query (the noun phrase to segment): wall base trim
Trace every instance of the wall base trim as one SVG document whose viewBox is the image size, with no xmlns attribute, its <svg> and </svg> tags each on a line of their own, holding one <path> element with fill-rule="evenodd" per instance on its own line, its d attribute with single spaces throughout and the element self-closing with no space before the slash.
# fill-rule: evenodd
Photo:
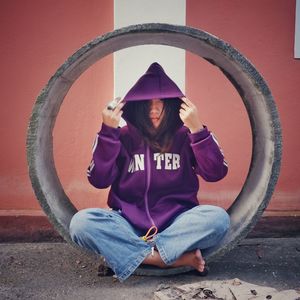
<svg viewBox="0 0 300 300">
<path fill-rule="evenodd" d="M 60 236 L 49 222 L 47 217 L 35 215 L 31 216 L 27 215 L 12 216 L 6 215 L 0 215 L 0 242 L 52 242 L 63 241 L 63 238 Z M 247 238 L 270 238 L 293 237 L 300 236 L 300 218 L 299 214 L 294 216 L 263 216 L 252 231 L 248 234 Z"/>
</svg>

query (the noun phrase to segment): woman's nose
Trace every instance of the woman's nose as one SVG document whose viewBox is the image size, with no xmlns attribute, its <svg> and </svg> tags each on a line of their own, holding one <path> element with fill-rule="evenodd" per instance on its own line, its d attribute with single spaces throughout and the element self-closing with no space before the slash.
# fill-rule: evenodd
<svg viewBox="0 0 300 300">
<path fill-rule="evenodd" d="M 160 110 L 162 106 L 161 100 L 151 100 L 150 106 L 150 110 Z"/>
<path fill-rule="evenodd" d="M 150 106 L 150 110 L 157 110 L 158 107 L 155 103 L 151 103 Z"/>
</svg>

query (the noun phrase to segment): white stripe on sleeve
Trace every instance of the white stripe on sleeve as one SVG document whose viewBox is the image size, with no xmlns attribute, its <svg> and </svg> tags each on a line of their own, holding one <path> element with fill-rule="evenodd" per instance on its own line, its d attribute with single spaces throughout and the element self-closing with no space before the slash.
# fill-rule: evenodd
<svg viewBox="0 0 300 300">
<path fill-rule="evenodd" d="M 98 141 L 99 135 L 97 134 L 94 140 L 92 148 L 92 152 L 93 154 L 98 144 Z"/>
<path fill-rule="evenodd" d="M 89 176 L 93 169 L 95 165 L 94 161 L 92 160 L 87 170 L 87 172 L 88 176 Z"/>
<path fill-rule="evenodd" d="M 222 155 L 223 155 L 223 159 L 224 157 L 224 153 L 217 140 L 216 136 L 211 132 L 211 135 L 213 139 L 218 146 Z M 225 160 L 224 158 L 223 161 L 224 165 L 228 167 L 228 164 Z"/>
</svg>

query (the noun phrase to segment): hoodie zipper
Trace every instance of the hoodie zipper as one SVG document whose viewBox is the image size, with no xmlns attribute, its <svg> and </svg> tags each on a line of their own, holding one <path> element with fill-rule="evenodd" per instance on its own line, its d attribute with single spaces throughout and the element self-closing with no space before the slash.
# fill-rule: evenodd
<svg viewBox="0 0 300 300">
<path fill-rule="evenodd" d="M 153 219 L 150 214 L 149 209 L 148 198 L 148 194 L 150 185 L 151 173 L 150 155 L 150 150 L 148 145 L 146 145 L 146 183 L 145 196 L 145 200 L 146 212 L 148 217 L 150 221 L 152 226 L 156 226 Z"/>
</svg>

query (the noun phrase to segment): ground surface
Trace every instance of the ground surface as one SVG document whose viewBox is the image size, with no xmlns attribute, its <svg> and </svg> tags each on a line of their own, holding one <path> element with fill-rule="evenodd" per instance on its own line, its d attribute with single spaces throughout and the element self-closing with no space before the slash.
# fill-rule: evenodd
<svg viewBox="0 0 300 300">
<path fill-rule="evenodd" d="M 198 282 L 202 280 L 211 280 L 239 278 L 250 283 L 269 286 L 281 290 L 300 288 L 300 238 L 282 238 L 278 239 L 246 239 L 237 247 L 221 259 L 209 264 L 210 270 L 208 277 L 200 277 L 192 273 L 163 277 L 131 276 L 125 283 L 120 283 L 111 277 L 101 277 L 97 275 L 97 271 L 99 263 L 95 258 L 89 257 L 65 243 L 22 243 L 0 244 L 0 299 L 135 299 L 153 299 L 153 294 L 161 284 L 174 285 Z"/>
</svg>

